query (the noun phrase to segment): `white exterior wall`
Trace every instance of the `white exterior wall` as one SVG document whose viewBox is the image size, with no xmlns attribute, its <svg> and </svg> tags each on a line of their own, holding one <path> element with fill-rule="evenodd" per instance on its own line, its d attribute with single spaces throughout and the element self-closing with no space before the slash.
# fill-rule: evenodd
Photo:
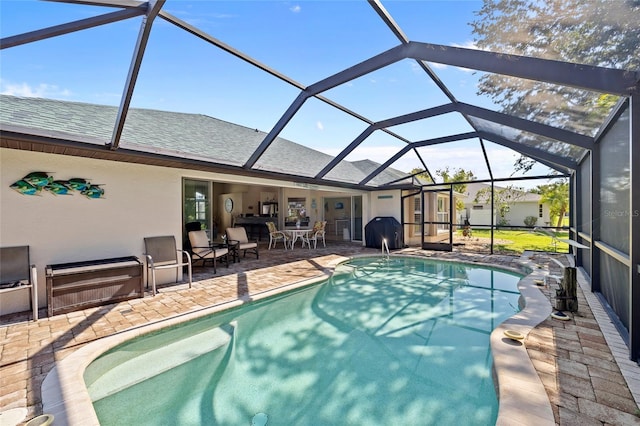
<svg viewBox="0 0 640 426">
<path fill-rule="evenodd" d="M 544 218 L 539 218 L 539 202 L 517 202 L 510 206 L 510 210 L 506 216 L 506 218 L 511 226 L 525 226 L 524 219 L 528 216 L 533 216 L 537 218 L 536 225 L 544 225 Z M 548 221 L 548 217 L 546 220 Z"/>
<path fill-rule="evenodd" d="M 363 224 L 369 223 L 371 210 L 368 193 L 321 186 L 302 188 L 290 181 L 271 180 L 222 174 L 117 162 L 0 148 L 0 247 L 30 245 L 30 262 L 36 265 L 38 273 L 38 300 L 41 308 L 46 306 L 45 265 L 134 255 L 144 262 L 144 236 L 174 235 L 179 249 L 182 245 L 182 178 L 189 178 L 250 185 L 266 185 L 285 188 L 285 194 L 307 197 L 307 203 L 316 198 L 317 207 L 310 212 L 311 221 L 321 217 L 321 199 L 324 194 L 361 194 L 363 198 Z M 35 171 L 47 172 L 57 180 L 84 178 L 95 184 L 102 184 L 105 191 L 104 199 L 89 199 L 78 193 L 57 196 L 44 191 L 38 196 L 22 195 L 9 187 L 12 183 Z M 28 289 L 1 294 L 0 315 L 29 310 Z M 395 215 L 388 203 L 380 203 L 381 214 L 375 209 L 377 215 L 392 215 L 399 218 L 399 191 L 390 202 L 398 204 Z M 175 270 L 159 271 L 157 278 L 159 283 L 175 281 Z M 243 194 L 234 193 L 239 212 Z"/>
<path fill-rule="evenodd" d="M 537 218 L 536 226 L 544 226 L 549 224 L 549 206 L 543 203 L 543 218 L 539 217 L 539 202 L 524 202 L 520 201 L 512 204 L 505 218 L 509 221 L 509 226 L 525 226 L 524 219 L 528 216 L 533 216 Z M 483 210 L 473 210 L 473 204 L 467 204 L 466 208 L 469 213 L 469 220 L 472 225 L 491 225 L 491 210 L 489 204 L 483 204 Z M 499 219 L 496 215 L 493 223 L 497 225 Z"/>
<path fill-rule="evenodd" d="M 374 217 L 393 217 L 401 223 L 402 223 L 401 212 L 401 190 L 392 190 L 388 191 L 381 191 L 370 193 L 370 212 L 368 220 L 363 220 L 364 226 Z"/>
<path fill-rule="evenodd" d="M 181 176 L 178 170 L 147 166 L 15 150 L 0 149 L 0 246 L 30 245 L 30 262 L 36 265 L 38 273 L 38 298 L 40 307 L 46 306 L 46 289 L 45 266 L 51 264 L 135 255 L 142 259 L 144 248 L 144 236 L 174 235 L 180 248 L 182 237 L 182 225 Z M 11 189 L 11 184 L 33 171 L 47 172 L 56 179 L 84 178 L 95 184 L 102 184 L 105 191 L 105 199 L 89 199 L 78 193 L 57 196 L 45 191 L 36 196 L 23 195 Z M 28 290 L 2 294 L 0 314 L 29 310 Z M 175 279 L 175 269 L 171 275 Z"/>
<path fill-rule="evenodd" d="M 474 205 L 468 205 L 467 207 L 469 215 L 469 221 L 472 226 L 479 225 L 487 225 L 487 226 L 491 225 L 491 212 L 490 205 L 486 204 L 488 205 L 483 205 L 483 210 L 475 210 L 471 207 Z M 494 225 L 495 223 L 495 217 L 494 219 Z"/>
</svg>

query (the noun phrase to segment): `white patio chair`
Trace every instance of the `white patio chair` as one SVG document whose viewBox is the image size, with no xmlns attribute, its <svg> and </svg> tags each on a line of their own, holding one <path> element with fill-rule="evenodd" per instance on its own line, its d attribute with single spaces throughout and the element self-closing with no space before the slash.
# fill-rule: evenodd
<svg viewBox="0 0 640 426">
<path fill-rule="evenodd" d="M 268 226 L 270 240 L 268 249 L 270 250 L 272 246 L 275 248 L 278 241 L 282 241 L 285 251 L 287 248 L 289 237 L 284 231 L 279 231 L 276 226 L 274 222 L 266 222 L 267 228 Z"/>
<path fill-rule="evenodd" d="M 307 234 L 303 237 L 303 241 L 302 246 L 307 244 L 310 250 L 311 246 L 311 240 L 314 244 L 314 249 L 317 248 L 317 243 L 319 239 L 322 239 L 323 247 L 326 247 L 325 239 L 325 235 L 326 221 L 316 221 L 312 230 Z"/>
</svg>

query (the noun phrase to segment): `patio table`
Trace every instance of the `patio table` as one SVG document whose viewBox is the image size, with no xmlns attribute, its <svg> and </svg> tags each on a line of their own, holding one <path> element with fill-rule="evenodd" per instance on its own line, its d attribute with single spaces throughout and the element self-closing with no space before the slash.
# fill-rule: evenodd
<svg viewBox="0 0 640 426">
<path fill-rule="evenodd" d="M 310 228 L 297 228 L 295 229 L 289 229 L 284 232 L 286 232 L 290 233 L 291 237 L 291 246 L 292 250 L 295 244 L 298 239 L 302 240 L 302 247 L 304 244 L 304 238 L 308 233 L 312 231 L 312 229 Z"/>
</svg>

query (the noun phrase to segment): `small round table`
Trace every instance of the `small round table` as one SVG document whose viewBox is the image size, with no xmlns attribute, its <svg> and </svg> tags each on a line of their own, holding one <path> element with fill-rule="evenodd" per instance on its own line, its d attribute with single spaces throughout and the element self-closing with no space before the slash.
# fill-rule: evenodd
<svg viewBox="0 0 640 426">
<path fill-rule="evenodd" d="M 304 245 L 304 238 L 308 233 L 312 231 L 312 229 L 310 228 L 298 228 L 294 229 L 288 229 L 284 232 L 287 232 L 291 234 L 291 248 L 293 249 L 295 243 L 298 239 L 302 240 Z"/>
<path fill-rule="evenodd" d="M 228 248 L 228 253 L 231 257 L 234 263 L 239 262 L 240 260 L 238 247 L 240 242 L 234 240 L 219 239 L 211 241 L 211 245 L 214 249 L 219 248 Z"/>
</svg>

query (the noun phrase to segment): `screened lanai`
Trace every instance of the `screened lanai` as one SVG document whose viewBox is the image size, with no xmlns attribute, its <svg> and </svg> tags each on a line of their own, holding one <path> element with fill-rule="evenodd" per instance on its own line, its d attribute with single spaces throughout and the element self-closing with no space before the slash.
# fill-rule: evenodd
<svg viewBox="0 0 640 426">
<path fill-rule="evenodd" d="M 77 129 L 31 132 L 29 118 L 2 111 L 2 147 L 223 171 L 232 174 L 285 178 L 309 185 L 328 185 L 374 191 L 398 188 L 411 191 L 443 183 L 441 171 L 449 167 L 471 171 L 475 181 L 493 183 L 511 179 L 563 176 L 570 180 L 570 239 L 590 248 L 572 250 L 596 292 L 603 297 L 628 341 L 631 359 L 640 358 L 640 171 L 639 127 L 640 65 L 640 6 L 634 1 L 442 2 L 361 1 L 311 2 L 250 2 L 85 0 L 44 2 L 2 1 L 2 94 L 66 100 L 117 107 L 98 133 L 79 134 Z M 180 153 L 149 140 L 136 140 L 130 112 L 133 108 L 200 114 L 255 129 L 256 137 L 240 155 L 225 155 L 224 139 L 209 134 L 210 148 L 182 146 Z M 294 167 L 284 167 L 280 161 L 283 139 L 324 154 Z M 355 172 L 348 165 L 367 160 L 370 166 Z M 65 121 L 51 110 L 52 121 Z"/>
</svg>

